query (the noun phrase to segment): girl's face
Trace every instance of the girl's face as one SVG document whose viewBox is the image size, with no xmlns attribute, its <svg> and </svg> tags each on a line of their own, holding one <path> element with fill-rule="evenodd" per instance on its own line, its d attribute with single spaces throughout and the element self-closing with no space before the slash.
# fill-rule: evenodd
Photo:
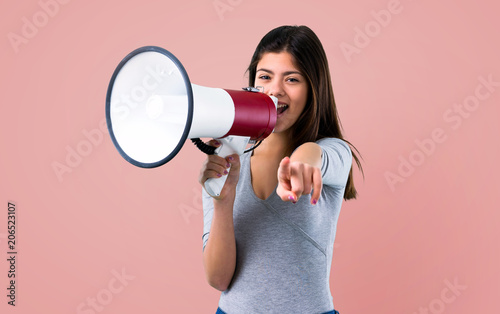
<svg viewBox="0 0 500 314">
<path fill-rule="evenodd" d="M 256 72 L 255 86 L 263 86 L 265 94 L 274 96 L 278 98 L 278 115 L 274 133 L 289 131 L 298 119 L 304 109 L 308 95 L 308 83 L 303 75 L 294 64 L 293 58 L 288 52 L 272 53 L 264 53 L 257 65 Z"/>
</svg>

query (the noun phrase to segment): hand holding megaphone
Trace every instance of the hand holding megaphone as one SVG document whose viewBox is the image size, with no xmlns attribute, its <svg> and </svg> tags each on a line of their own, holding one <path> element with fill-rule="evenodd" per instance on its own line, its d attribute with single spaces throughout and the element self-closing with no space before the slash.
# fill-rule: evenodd
<svg viewBox="0 0 500 314">
<path fill-rule="evenodd" d="M 187 138 L 191 138 L 199 148 L 206 153 L 215 153 L 223 158 L 234 153 L 242 155 L 250 140 L 262 140 L 272 132 L 276 123 L 277 98 L 259 92 L 254 88 L 247 88 L 239 91 L 205 87 L 192 84 L 183 66 L 175 56 L 163 48 L 152 46 L 147 46 L 135 50 L 124 58 L 114 72 L 108 88 L 106 102 L 106 117 L 109 133 L 116 148 L 124 159 L 136 166 L 146 168 L 158 167 L 170 161 L 180 150 Z M 205 182 L 205 189 L 213 197 L 219 196 L 227 176 L 215 179 L 210 179 Z M 200 137 L 216 138 L 222 145 L 216 149 L 201 143 Z"/>
</svg>

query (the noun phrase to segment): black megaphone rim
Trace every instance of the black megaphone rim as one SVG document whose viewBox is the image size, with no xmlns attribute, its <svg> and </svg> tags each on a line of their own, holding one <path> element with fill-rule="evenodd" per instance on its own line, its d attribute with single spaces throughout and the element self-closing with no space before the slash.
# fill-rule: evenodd
<svg viewBox="0 0 500 314">
<path fill-rule="evenodd" d="M 181 62 L 170 52 L 160 47 L 154 46 L 144 46 L 133 51 L 126 56 L 119 64 L 115 70 L 108 86 L 106 101 L 106 120 L 109 133 L 112 140 L 116 148 L 124 159 L 136 166 L 144 168 L 154 168 L 163 165 L 175 157 L 182 147 L 187 139 L 191 128 L 193 116 L 194 107 L 192 87 L 188 75 Z M 136 160 L 129 156 L 120 146 L 114 134 L 112 124 L 110 112 L 111 102 L 111 96 L 116 77 L 124 66 L 130 59 L 139 54 L 145 52 L 157 52 L 162 54 L 169 58 L 175 65 L 182 75 L 185 85 L 188 98 L 188 112 L 185 127 L 181 139 L 173 151 L 166 157 L 158 161 L 151 163 L 144 163 Z"/>
</svg>

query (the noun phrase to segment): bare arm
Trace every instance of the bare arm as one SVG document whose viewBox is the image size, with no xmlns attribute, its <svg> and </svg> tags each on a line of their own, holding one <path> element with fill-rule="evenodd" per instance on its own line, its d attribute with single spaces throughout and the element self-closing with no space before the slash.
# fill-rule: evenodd
<svg viewBox="0 0 500 314">
<path fill-rule="evenodd" d="M 227 289 L 232 279 L 235 270 L 236 260 L 236 247 L 233 220 L 233 205 L 234 201 L 227 202 L 214 200 L 214 211 L 210 230 L 210 234 L 203 253 L 203 263 L 207 280 L 210 285 L 218 290 L 223 291 Z"/>
<path fill-rule="evenodd" d="M 296 161 L 305 163 L 311 166 L 319 168 L 321 167 L 321 155 L 322 153 L 321 148 L 318 144 L 311 142 L 307 142 L 309 143 L 305 143 L 297 148 L 290 157 L 290 162 L 296 162 Z"/>
<path fill-rule="evenodd" d="M 232 164 L 226 182 L 219 198 L 213 200 L 214 208 L 209 237 L 205 246 L 203 253 L 203 262 L 207 281 L 210 285 L 218 290 L 222 291 L 226 290 L 230 283 L 234 274 L 236 263 L 236 244 L 234 232 L 233 213 L 236 185 L 239 178 L 239 171 L 240 165 L 238 155 L 231 155 L 232 159 L 228 157 L 226 159 L 216 156 L 210 156 L 202 169 L 200 176 L 200 183 L 204 183 L 207 178 L 217 177 L 224 174 L 228 164 Z"/>
</svg>

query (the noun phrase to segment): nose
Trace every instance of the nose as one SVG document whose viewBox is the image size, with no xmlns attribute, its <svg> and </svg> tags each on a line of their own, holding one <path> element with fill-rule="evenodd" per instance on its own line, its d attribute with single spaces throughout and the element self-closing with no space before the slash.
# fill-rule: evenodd
<svg viewBox="0 0 500 314">
<path fill-rule="evenodd" d="M 277 79 L 275 79 L 268 83 L 266 94 L 270 95 L 271 96 L 280 97 L 284 95 L 284 91 L 283 86 L 281 81 Z"/>
</svg>

